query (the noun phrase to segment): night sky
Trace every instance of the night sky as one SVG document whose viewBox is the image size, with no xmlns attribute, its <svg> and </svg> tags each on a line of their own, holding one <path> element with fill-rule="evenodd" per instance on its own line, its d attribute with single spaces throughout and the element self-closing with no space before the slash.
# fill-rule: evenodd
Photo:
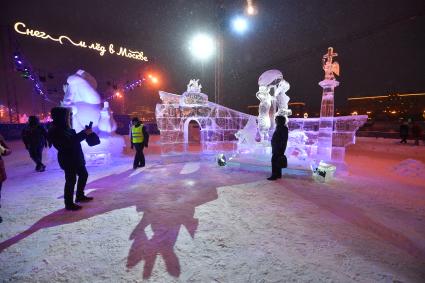
<svg viewBox="0 0 425 283">
<path fill-rule="evenodd" d="M 258 89 L 257 80 L 260 74 L 268 69 L 275 68 L 282 71 L 285 79 L 292 85 L 288 93 L 292 101 L 304 101 L 312 111 L 320 108 L 321 90 L 317 83 L 324 78 L 320 60 L 330 45 L 340 55 L 336 58 L 341 67 L 340 86 L 336 89 L 335 98 L 337 106 L 345 105 L 346 97 L 382 95 L 393 93 L 425 92 L 425 1 L 361 0 L 306 1 L 256 0 L 258 13 L 252 20 L 250 31 L 243 35 L 237 35 L 227 28 L 224 32 L 224 86 L 222 104 L 246 112 L 248 105 L 258 104 L 255 94 Z M 102 57 L 92 50 L 84 49 L 20 35 L 11 30 L 13 51 L 16 47 L 36 71 L 43 75 L 50 73 L 55 77 L 45 82 L 45 88 L 51 90 L 50 98 L 58 102 L 63 95 L 62 86 L 67 76 L 80 69 L 86 70 L 96 78 L 99 84 L 98 91 L 106 96 L 111 89 L 110 84 L 120 84 L 136 79 L 147 72 L 159 73 L 161 81 L 159 89 L 180 94 L 186 89 L 186 85 L 191 78 L 201 78 L 203 90 L 213 101 L 214 59 L 202 65 L 192 58 L 188 50 L 188 40 L 198 31 L 213 33 L 217 25 L 216 15 L 218 0 L 149 0 L 20 1 L 1 1 L 0 16 L 2 46 L 9 44 L 6 29 L 12 30 L 15 21 L 22 21 L 29 27 L 55 35 L 68 35 L 73 39 L 125 47 L 143 51 L 149 59 L 147 63 L 107 54 Z M 6 104 L 5 75 L 15 84 L 21 109 L 29 114 L 40 109 L 40 98 L 33 96 L 30 83 L 11 69 L 5 74 L 3 65 L 0 74 L 0 104 Z M 126 100 L 133 105 L 149 105 L 153 107 L 159 101 L 157 90 L 150 86 L 144 86 L 129 93 Z M 243 13 L 246 1 L 230 1 L 223 1 L 229 26 L 232 16 Z M 5 57 L 2 49 L 1 60 L 12 60 L 11 55 Z"/>
</svg>

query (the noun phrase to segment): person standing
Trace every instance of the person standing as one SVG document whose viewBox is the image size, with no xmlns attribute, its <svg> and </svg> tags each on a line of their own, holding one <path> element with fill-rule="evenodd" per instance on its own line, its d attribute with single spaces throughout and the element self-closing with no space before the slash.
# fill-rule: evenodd
<svg viewBox="0 0 425 283">
<path fill-rule="evenodd" d="M 9 155 L 12 152 L 6 144 L 4 139 L 2 135 L 0 135 L 0 208 L 1 206 L 1 194 L 2 186 L 3 182 L 7 179 L 7 177 L 5 169 L 4 161 L 1 156 Z M 2 222 L 2 218 L 0 215 L 0 223 Z"/>
<path fill-rule="evenodd" d="M 139 167 L 144 167 L 145 165 L 145 159 L 143 151 L 144 147 L 148 147 L 149 135 L 146 130 L 144 126 L 137 117 L 132 118 L 131 137 L 131 149 L 135 148 L 136 151 L 133 164 L 133 169 L 137 169 Z"/>
<path fill-rule="evenodd" d="M 400 143 L 405 143 L 406 145 L 408 136 L 409 128 L 408 124 L 407 122 L 403 122 L 400 126 L 400 136 L 401 140 Z"/>
<path fill-rule="evenodd" d="M 71 128 L 71 116 L 72 114 L 70 108 L 60 107 L 56 107 L 51 110 L 51 114 L 53 121 L 48 133 L 48 140 L 58 151 L 58 162 L 65 175 L 64 197 L 65 203 L 65 209 L 74 211 L 82 208 L 82 207 L 74 203 L 74 187 L 77 182 L 77 189 L 75 202 L 87 202 L 93 200 L 93 198 L 84 195 L 84 191 L 88 177 L 88 173 L 85 164 L 84 155 L 80 143 L 84 140 L 92 133 L 92 129 L 88 127 L 77 134 L 75 130 Z M 77 175 L 78 177 L 78 184 L 77 181 Z"/>
<path fill-rule="evenodd" d="M 47 132 L 44 127 L 40 124 L 39 119 L 35 116 L 30 116 L 28 121 L 28 125 L 24 129 L 22 132 L 22 139 L 25 145 L 26 149 L 27 149 L 32 160 L 35 162 L 36 166 L 35 170 L 39 172 L 45 171 L 46 166 L 42 162 L 42 156 L 43 148 L 48 146 L 47 143 Z"/>
<path fill-rule="evenodd" d="M 276 124 L 276 127 L 271 140 L 272 150 L 272 157 L 271 161 L 272 165 L 272 175 L 267 179 L 271 181 L 276 180 L 282 177 L 282 168 L 287 168 L 287 160 L 285 154 L 284 156 L 287 145 L 288 137 L 288 129 L 286 125 L 286 116 L 276 116 L 275 120 Z"/>
<path fill-rule="evenodd" d="M 415 141 L 415 145 L 419 145 L 419 141 L 422 137 L 422 129 L 418 122 L 416 121 L 414 121 L 412 125 L 412 134 L 413 138 Z"/>
</svg>

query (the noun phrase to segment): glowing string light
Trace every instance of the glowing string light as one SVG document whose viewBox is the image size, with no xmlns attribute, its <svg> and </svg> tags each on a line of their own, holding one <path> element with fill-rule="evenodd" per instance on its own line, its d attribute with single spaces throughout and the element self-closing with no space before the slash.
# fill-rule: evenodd
<svg viewBox="0 0 425 283">
<path fill-rule="evenodd" d="M 32 37 L 50 40 L 58 42 L 62 45 L 67 42 L 74 46 L 82 48 L 86 48 L 98 51 L 100 56 L 102 56 L 106 53 L 114 54 L 118 56 L 125 57 L 141 61 L 148 61 L 148 57 L 144 55 L 143 51 L 134 51 L 124 47 L 119 47 L 118 51 L 117 53 L 112 43 L 108 45 L 108 48 L 100 43 L 95 42 L 88 44 L 84 41 L 80 41 L 78 42 L 74 41 L 69 37 L 65 35 L 61 35 L 57 37 L 52 36 L 42 31 L 27 28 L 25 24 L 21 22 L 15 22 L 14 27 L 15 31 L 20 34 Z"/>
</svg>

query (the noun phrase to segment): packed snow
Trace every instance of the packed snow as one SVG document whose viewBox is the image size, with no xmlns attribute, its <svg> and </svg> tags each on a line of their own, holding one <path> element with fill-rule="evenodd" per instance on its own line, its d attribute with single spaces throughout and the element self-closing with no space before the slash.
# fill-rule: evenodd
<svg viewBox="0 0 425 283">
<path fill-rule="evenodd" d="M 401 145 L 395 140 L 358 138 L 356 144 L 348 147 L 346 156 L 347 170 L 338 170 L 333 180 L 326 182 L 316 182 L 308 171 L 286 170 L 282 179 L 274 182 L 267 181 L 268 174 L 262 170 L 217 165 L 212 156 L 198 156 L 196 150 L 177 158 L 161 158 L 158 140 L 152 137 L 151 145 L 146 151 L 147 167 L 133 171 L 131 153 L 112 159 L 108 165 L 87 168 L 90 174 L 86 192 L 95 200 L 83 205 L 82 211 L 70 212 L 63 209 L 63 172 L 56 166 L 54 155 L 45 153 L 47 159 L 47 172 L 37 173 L 20 142 L 9 142 L 14 154 L 4 157 L 9 178 L 3 183 L 0 232 L 0 279 L 6 282 L 161 282 L 425 282 L 425 187 L 424 176 L 425 146 Z"/>
</svg>

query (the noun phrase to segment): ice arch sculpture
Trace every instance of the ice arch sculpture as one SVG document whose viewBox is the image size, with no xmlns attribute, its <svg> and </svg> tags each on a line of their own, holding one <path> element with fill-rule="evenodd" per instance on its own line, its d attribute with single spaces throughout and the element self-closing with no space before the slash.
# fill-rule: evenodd
<svg viewBox="0 0 425 283">
<path fill-rule="evenodd" d="M 208 101 L 208 96 L 200 91 L 202 87 L 197 80 L 191 80 L 187 86 L 187 90 L 181 95 L 174 94 L 162 91 L 158 91 L 162 103 L 156 105 L 156 119 L 160 135 L 161 149 L 163 154 L 171 154 L 187 150 L 189 131 L 188 127 L 191 121 L 196 121 L 200 127 L 200 141 L 203 152 L 213 152 L 221 150 L 225 148 L 232 150 L 236 150 L 236 132 L 245 127 L 250 117 L 255 117 L 241 112 L 230 109 Z"/>
</svg>

